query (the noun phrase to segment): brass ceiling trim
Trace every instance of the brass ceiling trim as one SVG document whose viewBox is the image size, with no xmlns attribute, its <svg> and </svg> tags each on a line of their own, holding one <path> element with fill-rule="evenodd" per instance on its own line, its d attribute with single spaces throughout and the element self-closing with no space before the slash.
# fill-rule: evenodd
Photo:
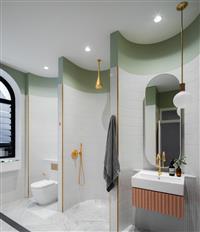
<svg viewBox="0 0 200 232">
<path fill-rule="evenodd" d="M 188 5 L 188 2 L 186 1 L 182 1 L 184 2 L 180 2 L 176 7 L 177 11 L 181 11 L 185 9 Z"/>
</svg>

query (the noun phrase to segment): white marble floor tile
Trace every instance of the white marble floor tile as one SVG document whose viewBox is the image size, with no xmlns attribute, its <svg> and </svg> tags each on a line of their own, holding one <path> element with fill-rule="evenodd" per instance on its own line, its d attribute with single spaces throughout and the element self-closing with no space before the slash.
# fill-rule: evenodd
<svg viewBox="0 0 200 232">
<path fill-rule="evenodd" d="M 12 231 L 13 232 L 18 231 L 16 230 L 8 224 L 1 220 L 0 221 L 0 231 L 3 232 L 8 232 Z"/>
<path fill-rule="evenodd" d="M 67 210 L 63 213 L 57 211 L 57 205 L 56 203 L 46 206 L 40 206 L 35 203 L 32 199 L 24 199 L 3 205 L 3 213 L 15 221 L 31 231 L 52 231 L 79 232 L 83 231 L 94 232 L 105 232 L 109 230 L 109 217 L 108 202 L 101 200 L 90 200 L 82 202 L 78 204 Z"/>
</svg>

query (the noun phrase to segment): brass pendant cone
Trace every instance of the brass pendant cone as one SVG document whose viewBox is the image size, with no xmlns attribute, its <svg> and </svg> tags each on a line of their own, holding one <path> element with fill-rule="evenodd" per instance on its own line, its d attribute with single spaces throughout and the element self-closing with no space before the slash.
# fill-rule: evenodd
<svg viewBox="0 0 200 232">
<path fill-rule="evenodd" d="M 101 81 L 99 74 L 96 82 L 96 87 L 95 85 L 96 89 L 102 89 L 103 87 L 102 83 L 101 82 Z"/>
<path fill-rule="evenodd" d="M 185 9 L 188 5 L 188 2 L 187 1 L 183 1 L 179 3 L 179 5 L 178 3 L 176 7 L 177 11 L 181 11 Z"/>
<path fill-rule="evenodd" d="M 99 59 L 97 60 L 98 66 L 98 75 L 95 88 L 98 90 L 103 88 L 103 87 L 100 76 L 100 66 L 101 60 Z"/>
</svg>

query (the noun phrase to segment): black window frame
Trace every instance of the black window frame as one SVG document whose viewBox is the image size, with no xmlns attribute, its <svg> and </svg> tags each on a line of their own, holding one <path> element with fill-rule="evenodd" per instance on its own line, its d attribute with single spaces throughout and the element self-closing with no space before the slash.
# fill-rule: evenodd
<svg viewBox="0 0 200 232">
<path fill-rule="evenodd" d="M 9 83 L 1 76 L 0 75 L 0 80 L 5 86 L 9 92 L 10 96 L 11 96 L 11 100 L 4 99 L 0 98 L 0 103 L 7 104 L 9 104 L 11 107 L 11 143 L 0 143 L 0 148 L 4 148 L 8 150 L 8 155 L 6 156 L 1 156 L 0 159 L 10 158 L 14 158 L 15 156 L 15 106 L 16 104 L 15 99 L 15 95 L 13 90 Z"/>
</svg>

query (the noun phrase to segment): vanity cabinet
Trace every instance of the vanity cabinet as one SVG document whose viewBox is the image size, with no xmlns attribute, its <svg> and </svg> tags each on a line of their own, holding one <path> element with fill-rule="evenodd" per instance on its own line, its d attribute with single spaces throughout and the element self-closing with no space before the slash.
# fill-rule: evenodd
<svg viewBox="0 0 200 232">
<path fill-rule="evenodd" d="M 182 219 L 184 216 L 184 196 L 177 195 L 166 193 L 154 191 L 146 189 L 139 188 L 133 187 L 132 190 L 132 203 L 134 207 L 139 208 L 143 208 L 143 209 L 152 211 L 167 215 L 177 217 L 175 218 Z"/>
</svg>

